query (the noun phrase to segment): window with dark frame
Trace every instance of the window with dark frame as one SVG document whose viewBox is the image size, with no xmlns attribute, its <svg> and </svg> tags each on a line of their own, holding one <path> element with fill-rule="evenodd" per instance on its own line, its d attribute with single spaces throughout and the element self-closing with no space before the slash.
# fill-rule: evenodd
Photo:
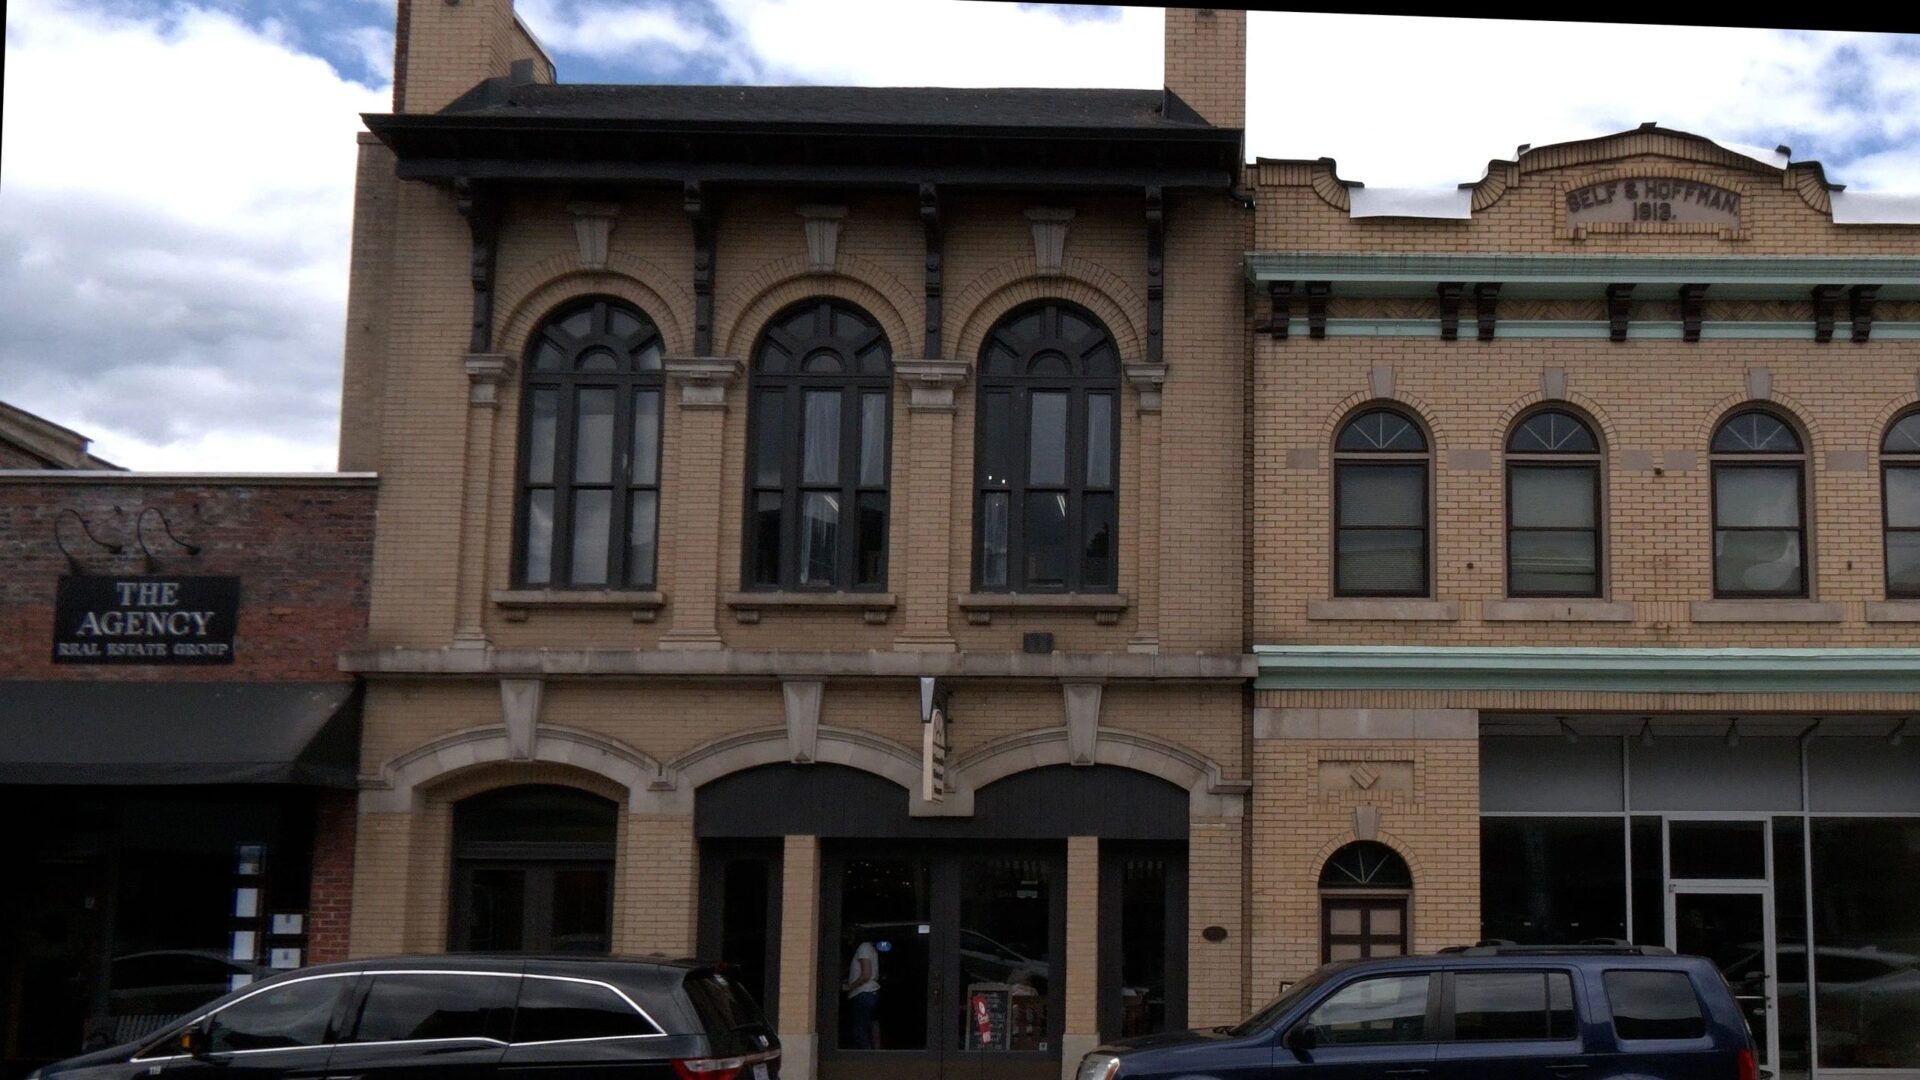
<svg viewBox="0 0 1920 1080">
<path fill-rule="evenodd" d="M 642 311 L 618 299 L 601 296 L 578 299 L 555 312 L 534 332 L 525 358 L 520 430 L 518 523 L 513 577 L 516 585 L 545 588 L 652 588 L 656 582 L 660 476 L 663 341 L 656 327 Z"/>
<path fill-rule="evenodd" d="M 1600 447 L 1589 424 L 1567 411 L 1550 409 L 1531 413 L 1514 428 L 1507 441 L 1507 591 L 1513 597 L 1599 597 L 1602 593 Z"/>
<path fill-rule="evenodd" d="M 1898 418 L 1889 428 L 1882 444 L 1883 498 L 1887 596 L 1898 598 L 1920 598 L 1920 409 Z"/>
<path fill-rule="evenodd" d="M 889 340 L 871 315 L 845 302 L 817 297 L 788 308 L 770 320 L 754 350 L 749 392 L 748 502 L 742 584 L 749 590 L 880 591 L 886 587 L 892 363 Z"/>
<path fill-rule="evenodd" d="M 1351 419 L 1341 430 L 1335 442 L 1335 595 L 1345 597 L 1425 597 L 1431 594 L 1429 523 L 1431 455 L 1427 438 L 1417 422 L 1396 409 L 1372 408 Z"/>
<path fill-rule="evenodd" d="M 1714 595 L 1720 598 L 1787 598 L 1807 596 L 1805 493 L 1805 451 L 1800 437 L 1784 419 L 1764 409 L 1747 409 L 1728 418 L 1717 428 L 1710 445 L 1714 542 Z"/>
<path fill-rule="evenodd" d="M 1117 587 L 1117 486 L 1119 463 L 1120 358 L 1110 332 L 1089 310 L 1060 300 L 1049 300 L 1021 306 L 1008 314 L 988 333 L 980 353 L 976 432 L 975 589 L 990 592 L 1113 592 Z"/>
</svg>

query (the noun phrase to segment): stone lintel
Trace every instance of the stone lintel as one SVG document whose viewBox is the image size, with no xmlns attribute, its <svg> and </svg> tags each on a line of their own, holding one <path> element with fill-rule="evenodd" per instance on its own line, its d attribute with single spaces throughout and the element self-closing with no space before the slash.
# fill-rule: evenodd
<svg viewBox="0 0 1920 1080">
<path fill-rule="evenodd" d="M 1448 600 L 1370 598 L 1339 598 L 1309 601 L 1307 617 L 1311 620 L 1344 621 L 1456 621 L 1460 618 L 1458 601 Z"/>
<path fill-rule="evenodd" d="M 727 388 L 743 369 L 743 363 L 738 359 L 726 357 L 668 357 L 663 364 L 666 374 L 680 386 L 680 406 L 695 409 L 725 409 Z"/>
<path fill-rule="evenodd" d="M 1482 619 L 1488 621 L 1543 622 L 1631 622 L 1635 616 L 1632 602 L 1585 599 L 1529 598 L 1485 602 L 1482 607 Z"/>
<path fill-rule="evenodd" d="M 1159 412 L 1162 407 L 1162 391 L 1169 367 L 1163 363 L 1157 364 L 1141 363 L 1124 365 L 1124 373 L 1128 381 L 1138 393 L 1138 412 Z"/>
<path fill-rule="evenodd" d="M 1268 740 L 1395 740 L 1478 739 L 1478 710 L 1466 709 L 1392 709 L 1261 707 L 1254 710 L 1254 738 Z"/>
<path fill-rule="evenodd" d="M 464 356 L 463 365 L 469 380 L 469 405 L 481 407 L 495 407 L 499 404 L 500 388 L 516 369 L 516 361 L 511 355 L 500 353 L 469 353 Z"/>
<path fill-rule="evenodd" d="M 960 360 L 938 359 L 894 360 L 895 375 L 910 391 L 909 410 L 952 411 L 955 407 L 955 391 L 965 383 L 970 373 L 970 365 Z"/>
<path fill-rule="evenodd" d="M 1028 653 L 972 650 L 963 652 L 887 650 L 833 651 L 744 650 L 721 647 L 689 651 L 671 648 L 664 641 L 659 649 L 572 649 L 528 648 L 479 650 L 401 647 L 353 649 L 340 653 L 340 670 L 373 676 L 682 677 L 712 676 L 767 679 L 912 678 L 927 676 L 1053 680 L 1141 680 L 1179 682 L 1240 683 L 1258 674 L 1254 657 L 1240 654 Z"/>
<path fill-rule="evenodd" d="M 1840 623 L 1844 617 L 1844 606 L 1838 603 L 1803 600 L 1738 599 L 1730 600 L 1696 601 L 1690 605 L 1690 619 L 1698 623 Z"/>
</svg>

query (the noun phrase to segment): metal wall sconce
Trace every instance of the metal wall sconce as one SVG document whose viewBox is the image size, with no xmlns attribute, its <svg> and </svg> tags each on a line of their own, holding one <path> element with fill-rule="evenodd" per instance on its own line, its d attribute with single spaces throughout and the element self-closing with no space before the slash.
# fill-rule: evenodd
<svg viewBox="0 0 1920 1080">
<path fill-rule="evenodd" d="M 53 524 L 53 536 L 56 546 L 67 560 L 71 569 L 77 572 L 84 569 L 81 563 L 65 545 L 60 532 L 60 523 L 69 514 L 78 522 L 88 540 L 111 554 L 121 554 L 124 550 L 124 545 L 104 541 L 94 534 L 87 519 L 72 507 L 63 507 L 57 515 Z"/>
<path fill-rule="evenodd" d="M 149 514 L 158 517 L 167 537 L 177 546 L 187 551 L 190 556 L 198 556 L 202 550 L 201 546 L 184 541 L 175 534 L 168 519 L 162 510 L 155 506 L 150 505 L 142 507 L 136 518 L 136 539 L 144 556 L 148 571 L 156 569 L 157 561 L 153 553 L 144 540 L 144 522 Z"/>
</svg>

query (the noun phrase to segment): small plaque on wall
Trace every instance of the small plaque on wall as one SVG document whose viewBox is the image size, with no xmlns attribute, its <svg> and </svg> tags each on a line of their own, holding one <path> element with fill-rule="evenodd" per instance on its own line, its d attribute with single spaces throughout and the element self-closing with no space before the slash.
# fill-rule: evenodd
<svg viewBox="0 0 1920 1080">
<path fill-rule="evenodd" d="M 1610 176 L 1563 190 L 1567 231 L 1575 240 L 1589 233 L 1714 233 L 1730 240 L 1741 236 L 1744 194 L 1733 188 L 1694 177 L 1634 174 Z"/>
</svg>

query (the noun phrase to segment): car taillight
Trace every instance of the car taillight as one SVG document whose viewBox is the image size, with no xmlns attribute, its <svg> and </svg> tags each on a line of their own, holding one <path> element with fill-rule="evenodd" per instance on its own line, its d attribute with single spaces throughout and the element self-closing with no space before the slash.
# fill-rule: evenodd
<svg viewBox="0 0 1920 1080">
<path fill-rule="evenodd" d="M 1758 1080 L 1759 1073 L 1755 1053 L 1752 1049 L 1744 1048 L 1737 1051 L 1737 1080 Z"/>
<path fill-rule="evenodd" d="M 770 1064 L 780 1057 L 779 1051 L 774 1050 L 753 1054 L 725 1057 L 678 1059 L 671 1061 L 677 1080 L 750 1080 L 755 1065 Z"/>
</svg>

